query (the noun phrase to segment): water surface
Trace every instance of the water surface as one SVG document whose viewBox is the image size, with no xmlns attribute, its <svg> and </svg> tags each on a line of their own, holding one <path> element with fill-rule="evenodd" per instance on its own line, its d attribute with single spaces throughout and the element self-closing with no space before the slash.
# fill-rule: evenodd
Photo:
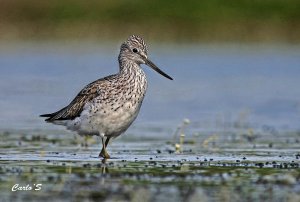
<svg viewBox="0 0 300 202">
<path fill-rule="evenodd" d="M 150 49 L 150 57 L 156 64 L 173 77 L 174 81 L 167 80 L 145 66 L 149 82 L 148 92 L 136 125 L 140 123 L 153 123 L 172 124 L 177 123 L 186 117 L 194 121 L 221 119 L 225 122 L 234 122 L 242 116 L 249 122 L 260 125 L 266 124 L 281 128 L 294 128 L 299 129 L 300 113 L 300 83 L 299 79 L 300 71 L 300 47 L 270 46 L 210 46 L 206 45 L 192 46 L 158 46 L 152 45 Z M 97 79 L 118 72 L 117 56 L 118 52 L 118 44 L 45 44 L 36 44 L 3 45 L 0 49 L 0 76 L 1 100 L 0 104 L 1 112 L 0 120 L 2 127 L 17 128 L 40 128 L 49 127 L 37 116 L 42 113 L 52 112 L 67 105 L 78 92 L 87 84 Z"/>
<path fill-rule="evenodd" d="M 222 46 L 202 45 L 192 46 L 156 45 L 150 46 L 150 57 L 157 65 L 174 78 L 174 81 L 167 80 L 145 66 L 145 70 L 149 83 L 147 95 L 138 118 L 126 133 L 109 145 L 109 152 L 113 158 L 105 162 L 97 157 L 100 150 L 100 140 L 96 137 L 85 138 L 64 130 L 64 128 L 45 123 L 39 114 L 53 112 L 68 104 L 83 86 L 97 79 L 118 72 L 118 44 L 99 44 L 93 43 L 73 44 L 66 42 L 61 44 L 55 43 L 38 43 L 4 44 L 0 47 L 0 146 L 1 200 L 6 201 L 45 200 L 54 197 L 59 200 L 69 199 L 81 201 L 95 201 L 99 200 L 118 201 L 140 201 L 142 196 L 144 201 L 218 201 L 222 200 L 229 201 L 299 201 L 300 195 L 299 150 L 300 134 L 299 130 L 300 114 L 300 48 L 296 46 L 248 46 L 226 45 Z M 22 186 L 42 184 L 42 191 L 10 191 L 15 184 Z"/>
</svg>

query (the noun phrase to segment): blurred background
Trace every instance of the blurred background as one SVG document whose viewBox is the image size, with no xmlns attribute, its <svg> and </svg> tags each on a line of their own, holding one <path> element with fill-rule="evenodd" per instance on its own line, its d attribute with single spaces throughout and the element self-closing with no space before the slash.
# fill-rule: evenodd
<svg viewBox="0 0 300 202">
<path fill-rule="evenodd" d="M 240 1 L 236 0 L 179 1 L 99 1 L 57 0 L 49 1 L 27 0 L 17 0 L 13 1 L 1 1 L 0 14 L 0 62 L 1 114 L 2 127 L 15 128 L 32 128 L 48 127 L 37 115 L 54 111 L 68 104 L 80 89 L 91 81 L 118 71 L 117 57 L 120 44 L 131 34 L 137 34 L 144 37 L 150 48 L 150 58 L 175 79 L 173 82 L 168 81 L 151 71 L 145 68 L 150 81 L 150 88 L 138 121 L 172 127 L 184 118 L 189 118 L 196 122 L 206 123 L 211 122 L 214 128 L 216 123 L 233 124 L 240 119 L 256 127 L 267 124 L 275 127 L 289 129 L 299 128 L 300 103 L 300 51 L 299 47 L 300 37 L 300 2 L 296 0 L 246 0 Z"/>
<path fill-rule="evenodd" d="M 219 0 L 189 1 L 182 3 L 182 1 L 134 1 L 125 0 L 119 1 L 100 1 L 92 0 L 87 2 L 76 0 L 62 0 L 45 1 L 31 0 L 27 1 L 17 0 L 13 1 L 1 1 L 0 27 L 2 39 L 23 39 L 27 40 L 46 39 L 75 39 L 79 40 L 94 39 L 100 40 L 121 38 L 134 32 L 156 41 L 187 42 L 213 42 L 287 42 L 291 43 L 299 42 L 300 30 L 300 2 L 296 0 L 267 0 L 263 1 L 255 0 L 245 0 L 241 1 L 235 0 L 223 1 Z"/>
<path fill-rule="evenodd" d="M 132 0 L 104 1 L 57 0 L 47 1 L 29 0 L 25 1 L 21 0 L 8 1 L 2 0 L 0 11 L 0 36 L 2 40 L 59 40 L 71 39 L 76 40 L 110 40 L 121 39 L 133 33 L 137 33 L 157 42 L 173 42 L 177 43 L 184 42 L 236 42 L 270 42 L 299 43 L 300 39 L 300 2 L 296 0 L 245 0 L 241 1 L 235 0 L 224 1 L 220 0 L 205 0 L 201 1 L 189 0 L 184 2 L 176 0 L 156 1 L 147 0 L 143 1 Z"/>
</svg>

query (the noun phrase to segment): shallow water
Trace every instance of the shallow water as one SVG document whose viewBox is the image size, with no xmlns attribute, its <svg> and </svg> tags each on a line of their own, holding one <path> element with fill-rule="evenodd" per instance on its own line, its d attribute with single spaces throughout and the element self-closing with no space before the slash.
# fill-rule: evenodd
<svg viewBox="0 0 300 202">
<path fill-rule="evenodd" d="M 0 185 L 1 201 L 48 200 L 58 200 L 71 199 L 75 201 L 94 201 L 98 200 L 117 201 L 253 201 L 300 201 L 300 175 L 299 168 L 300 134 L 299 130 L 300 114 L 300 48 L 293 46 L 179 46 L 150 46 L 150 56 L 155 63 L 174 78 L 174 82 L 167 80 L 145 67 L 149 82 L 149 90 L 138 119 L 126 133 L 109 145 L 109 153 L 114 158 L 104 161 L 96 157 L 100 150 L 100 140 L 96 137 L 85 138 L 66 131 L 63 127 L 47 124 L 37 115 L 54 111 L 68 103 L 84 85 L 94 80 L 117 71 L 117 49 L 112 49 L 113 45 L 77 44 L 3 44 L 0 49 L 0 110 Z M 31 186 L 33 190 L 37 184 L 42 184 L 40 191 L 28 190 L 10 191 L 15 184 L 22 186 Z M 190 123 L 184 122 L 183 118 L 189 118 Z"/>
<path fill-rule="evenodd" d="M 269 134 L 259 134 L 253 141 L 242 134 L 231 133 L 221 134 L 215 139 L 208 140 L 213 136 L 209 133 L 204 133 L 200 136 L 194 136 L 187 133 L 181 147 L 181 152 L 175 148 L 174 144 L 179 142 L 178 138 L 173 142 L 168 138 L 147 136 L 142 140 L 134 134 L 122 137 L 109 146 L 110 154 L 113 158 L 106 161 L 97 158 L 100 142 L 96 137 L 86 139 L 66 133 L 57 131 L 24 131 L 22 132 L 6 132 L 1 134 L 0 164 L 1 182 L 1 197 L 2 201 L 49 200 L 55 200 L 94 201 L 102 200 L 111 201 L 217 201 L 223 200 L 230 201 L 298 201 L 300 196 L 300 160 L 299 145 L 300 133 L 281 133 L 283 137 L 275 138 Z M 15 184 L 26 187 L 32 187 L 32 190 L 23 190 L 11 191 Z"/>
</svg>

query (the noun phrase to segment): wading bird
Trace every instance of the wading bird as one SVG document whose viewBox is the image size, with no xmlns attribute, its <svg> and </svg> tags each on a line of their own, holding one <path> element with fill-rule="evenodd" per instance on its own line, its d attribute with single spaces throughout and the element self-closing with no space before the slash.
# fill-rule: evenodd
<svg viewBox="0 0 300 202">
<path fill-rule="evenodd" d="M 133 34 L 121 46 L 118 59 L 119 63 L 119 73 L 99 79 L 89 84 L 81 90 L 69 105 L 56 112 L 48 114 L 41 115 L 41 117 L 47 117 L 46 121 L 52 123 L 66 126 L 67 129 L 75 131 L 80 135 L 96 135 L 101 137 L 102 141 L 102 149 L 98 157 L 110 158 L 106 148 L 110 140 L 124 133 L 136 118 L 138 114 L 144 98 L 147 88 L 147 81 L 146 76 L 140 65 L 145 64 L 153 69 L 168 79 L 174 80 L 161 70 L 153 63 L 148 58 L 148 53 L 147 46 L 142 38 Z"/>
</svg>

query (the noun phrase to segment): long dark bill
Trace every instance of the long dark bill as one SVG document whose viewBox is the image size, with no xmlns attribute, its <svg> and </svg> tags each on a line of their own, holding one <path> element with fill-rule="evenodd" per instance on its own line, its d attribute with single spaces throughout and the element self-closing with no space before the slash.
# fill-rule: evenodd
<svg viewBox="0 0 300 202">
<path fill-rule="evenodd" d="M 160 74 L 165 77 L 171 80 L 173 80 L 173 78 L 168 75 L 158 68 L 155 64 L 150 61 L 151 60 L 146 59 L 145 61 L 147 62 L 145 64 L 147 65 Z"/>
</svg>

